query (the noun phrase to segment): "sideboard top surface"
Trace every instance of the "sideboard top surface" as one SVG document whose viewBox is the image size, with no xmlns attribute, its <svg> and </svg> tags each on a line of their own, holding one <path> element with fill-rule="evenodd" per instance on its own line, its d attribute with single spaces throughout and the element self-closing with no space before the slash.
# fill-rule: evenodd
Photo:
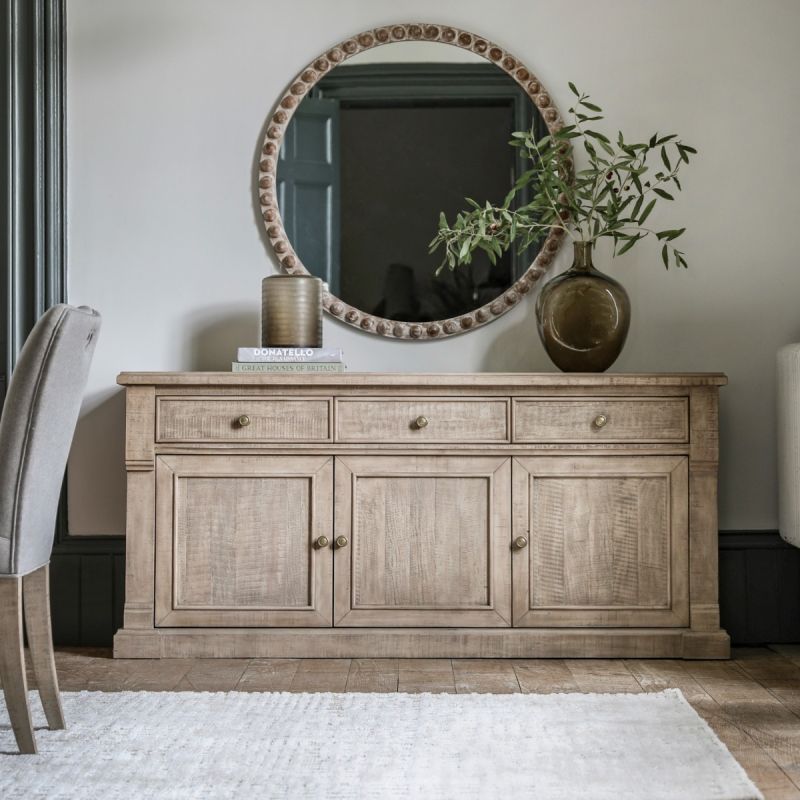
<svg viewBox="0 0 800 800">
<path fill-rule="evenodd" d="M 315 387 L 323 386 L 338 387 L 380 386 L 393 387 L 493 387 L 524 388 L 549 387 L 671 387 L 724 386 L 729 381 L 723 373 L 509 373 L 491 372 L 469 373 L 402 373 L 356 372 L 323 374 L 287 373 L 177 372 L 123 372 L 118 375 L 117 383 L 126 386 L 235 386 L 240 385 L 274 387 L 284 386 Z"/>
</svg>

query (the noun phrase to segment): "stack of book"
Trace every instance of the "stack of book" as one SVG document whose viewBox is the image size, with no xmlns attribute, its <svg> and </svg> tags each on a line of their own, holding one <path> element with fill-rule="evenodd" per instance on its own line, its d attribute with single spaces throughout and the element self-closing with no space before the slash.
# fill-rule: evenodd
<svg viewBox="0 0 800 800">
<path fill-rule="evenodd" d="M 242 347 L 237 350 L 237 360 L 232 363 L 232 372 L 295 373 L 336 373 L 344 371 L 343 354 L 340 348 L 290 348 L 268 347 L 254 348 Z"/>
</svg>

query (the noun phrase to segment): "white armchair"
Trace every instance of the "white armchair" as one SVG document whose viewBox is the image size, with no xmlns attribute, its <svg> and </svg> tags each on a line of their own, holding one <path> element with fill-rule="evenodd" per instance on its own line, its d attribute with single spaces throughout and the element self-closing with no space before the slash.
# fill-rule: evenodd
<svg viewBox="0 0 800 800">
<path fill-rule="evenodd" d="M 779 499 L 779 531 L 782 538 L 793 545 L 800 547 L 800 344 L 791 344 L 779 349 L 777 357 L 777 440 Z"/>
</svg>

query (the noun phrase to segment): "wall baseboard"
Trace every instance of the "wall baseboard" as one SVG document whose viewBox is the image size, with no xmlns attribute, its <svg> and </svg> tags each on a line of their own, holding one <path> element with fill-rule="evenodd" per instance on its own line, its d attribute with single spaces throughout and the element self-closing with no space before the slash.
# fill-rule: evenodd
<svg viewBox="0 0 800 800">
<path fill-rule="evenodd" d="M 776 531 L 721 531 L 719 538 L 719 560 L 721 624 L 729 633 L 734 644 L 745 645 L 800 642 L 800 550 L 784 542 Z"/>
<path fill-rule="evenodd" d="M 719 538 L 720 591 L 721 621 L 735 645 L 800 642 L 800 551 L 782 541 L 776 531 L 721 531 Z M 124 599 L 125 543 L 123 538 L 71 538 L 55 546 L 51 566 L 51 600 L 55 641 L 58 645 L 111 647 L 113 633 L 122 625 Z"/>
<path fill-rule="evenodd" d="M 72 537 L 67 542 L 56 542 L 51 560 L 51 609 L 54 641 L 56 645 L 110 647 L 115 631 L 122 626 L 124 601 L 125 563 L 125 542 L 123 538 L 86 538 Z"/>
</svg>

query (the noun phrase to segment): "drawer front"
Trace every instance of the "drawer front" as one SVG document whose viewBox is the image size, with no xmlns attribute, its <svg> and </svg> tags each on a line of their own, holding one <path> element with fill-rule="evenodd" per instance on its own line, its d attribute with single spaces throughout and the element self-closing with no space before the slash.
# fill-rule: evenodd
<svg viewBox="0 0 800 800">
<path fill-rule="evenodd" d="M 688 442 L 688 407 L 686 398 L 673 398 L 637 398 L 633 399 L 607 398 L 572 400 L 563 399 L 555 400 L 522 399 L 514 401 L 514 442 L 581 442 L 597 441 L 620 442 Z"/>
<path fill-rule="evenodd" d="M 222 397 L 218 398 L 182 398 L 160 397 L 158 401 L 157 422 L 157 442 L 231 442 L 242 441 L 265 442 L 331 442 L 331 398 L 283 398 L 265 399 Z"/>
<path fill-rule="evenodd" d="M 428 398 L 401 400 L 375 398 L 369 400 L 341 399 L 337 401 L 336 442 L 410 443 L 461 443 L 490 442 L 505 443 L 509 441 L 509 400 L 505 398 L 472 398 L 468 399 Z"/>
</svg>

